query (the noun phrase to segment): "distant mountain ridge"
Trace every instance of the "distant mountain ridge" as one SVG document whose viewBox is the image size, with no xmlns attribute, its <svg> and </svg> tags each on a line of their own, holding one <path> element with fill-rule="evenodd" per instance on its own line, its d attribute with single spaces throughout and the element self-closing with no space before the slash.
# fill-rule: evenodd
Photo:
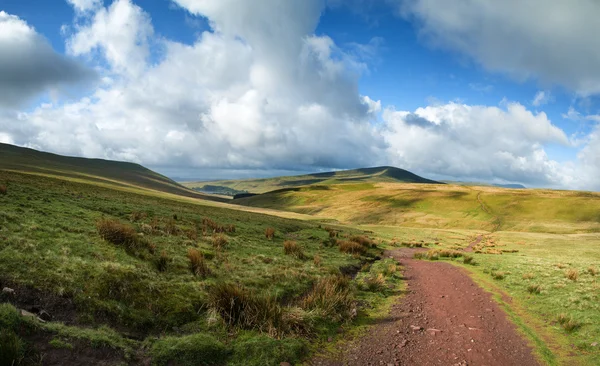
<svg viewBox="0 0 600 366">
<path fill-rule="evenodd" d="M 303 175 L 255 179 L 212 181 L 208 182 L 186 182 L 182 184 L 189 188 L 201 190 L 208 185 L 215 187 L 223 187 L 231 190 L 248 192 L 253 194 L 257 194 L 289 188 L 318 184 L 331 184 L 358 183 L 362 182 L 369 183 L 383 182 L 400 183 L 445 184 L 437 181 L 424 178 L 406 170 L 390 166 L 375 167 L 307 174 Z"/>
<path fill-rule="evenodd" d="M 158 173 L 135 163 L 64 156 L 8 144 L 0 143 L 0 170 L 12 170 L 31 173 L 44 174 L 60 177 L 73 178 L 119 186 L 130 186 L 185 196 L 215 200 L 213 196 L 197 193 Z"/>
</svg>

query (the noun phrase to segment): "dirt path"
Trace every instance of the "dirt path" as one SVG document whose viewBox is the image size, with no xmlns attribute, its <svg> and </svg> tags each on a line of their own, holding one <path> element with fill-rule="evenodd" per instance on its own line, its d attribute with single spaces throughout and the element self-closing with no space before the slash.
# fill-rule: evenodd
<svg viewBox="0 0 600 366">
<path fill-rule="evenodd" d="M 471 252 L 473 251 L 473 247 L 480 243 L 482 241 L 483 237 L 483 235 L 478 235 L 475 239 L 475 240 L 470 243 L 467 247 L 462 250 L 466 252 Z"/>
<path fill-rule="evenodd" d="M 380 319 L 365 336 L 349 344 L 340 345 L 334 354 L 312 360 L 311 365 L 435 365 L 520 366 L 539 365 L 526 341 L 518 334 L 514 325 L 508 321 L 505 315 L 489 294 L 478 287 L 463 270 L 448 263 L 412 260 L 413 249 L 398 249 L 387 253 L 401 262 L 408 285 L 406 295 L 395 304 L 386 318 Z"/>
</svg>

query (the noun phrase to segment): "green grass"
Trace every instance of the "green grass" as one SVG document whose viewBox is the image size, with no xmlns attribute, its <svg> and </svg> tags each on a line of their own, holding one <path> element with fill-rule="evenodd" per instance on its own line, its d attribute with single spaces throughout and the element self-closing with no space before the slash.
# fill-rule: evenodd
<svg viewBox="0 0 600 366">
<path fill-rule="evenodd" d="M 51 342 L 52 349 L 89 347 L 114 349 L 125 361 L 149 355 L 156 364 L 166 364 L 172 359 L 184 365 L 202 354 L 229 364 L 265 364 L 262 360 L 288 362 L 304 358 L 311 340 L 317 340 L 351 319 L 326 312 L 314 317 L 302 308 L 303 298 L 319 281 L 378 254 L 380 249 L 370 247 L 364 256 L 346 254 L 322 243 L 329 241 L 329 233 L 315 222 L 296 220 L 199 204 L 50 177 L 0 171 L 0 181 L 8 184 L 8 193 L 0 198 L 0 282 L 10 285 L 18 292 L 33 291 L 43 299 L 74 304 L 74 312 L 62 314 L 58 311 L 53 322 L 35 325 L 32 332 L 47 334 L 46 340 L 33 340 L 32 333 L 16 327 L 15 333 L 27 344 L 28 356 L 35 352 L 37 342 Z M 210 297 L 211 289 L 224 282 L 236 284 L 250 293 L 259 293 L 280 309 L 281 319 L 264 327 L 242 326 L 227 323 L 212 304 Z M 200 252 L 211 272 L 204 276 L 197 276 L 190 269 L 189 249 Z M 285 255 L 283 248 L 285 240 L 296 242 L 304 255 Z M 361 298 L 364 291 L 351 280 L 348 296 Z M 11 322 L 13 312 L 4 312 L 0 306 L 0 322 Z M 343 236 L 361 235 L 361 230 L 339 228 Z M 271 241 L 264 236 L 267 228 L 275 228 L 275 236 Z M 227 232 L 213 236 L 213 228 L 226 227 Z M 107 231 L 104 224 L 107 220 L 120 224 Z M 216 237 L 223 239 L 227 244 L 215 245 Z M 377 306 L 379 299 L 374 298 L 367 306 Z M 318 265 L 311 259 L 316 256 L 320 258 Z M 306 335 L 297 330 L 311 329 Z"/>
</svg>

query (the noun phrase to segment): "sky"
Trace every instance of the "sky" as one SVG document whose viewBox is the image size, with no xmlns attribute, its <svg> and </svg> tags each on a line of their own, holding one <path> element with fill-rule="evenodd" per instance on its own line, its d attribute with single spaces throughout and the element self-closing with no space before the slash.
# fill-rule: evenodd
<svg viewBox="0 0 600 366">
<path fill-rule="evenodd" d="M 65 155 L 133 161 L 180 180 L 258 177 L 385 165 L 400 167 L 432 179 L 524 184 L 528 186 L 600 191 L 600 43 L 599 2 L 595 0 L 566 1 L 560 0 L 161 0 L 0 0 L 0 141 Z"/>
</svg>

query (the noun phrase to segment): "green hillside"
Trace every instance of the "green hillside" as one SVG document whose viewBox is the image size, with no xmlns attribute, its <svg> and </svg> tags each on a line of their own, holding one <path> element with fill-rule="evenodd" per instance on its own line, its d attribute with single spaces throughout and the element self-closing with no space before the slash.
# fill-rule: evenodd
<svg viewBox="0 0 600 366">
<path fill-rule="evenodd" d="M 204 182 L 187 182 L 181 183 L 186 187 L 202 191 L 219 187 L 223 187 L 233 191 L 246 192 L 258 194 L 285 188 L 291 188 L 309 185 L 328 184 L 338 184 L 364 182 L 366 183 L 385 182 L 393 182 L 435 184 L 440 183 L 419 176 L 403 169 L 387 166 L 377 167 L 318 173 L 305 175 L 280 177 L 259 179 L 237 180 L 228 180 Z"/>
<path fill-rule="evenodd" d="M 219 198 L 195 192 L 160 174 L 134 163 L 105 160 L 63 156 L 7 144 L 0 143 L 0 170 L 10 170 L 48 176 L 60 177 L 120 187 L 132 187 L 157 191 L 190 197 L 219 200 Z"/>
</svg>

